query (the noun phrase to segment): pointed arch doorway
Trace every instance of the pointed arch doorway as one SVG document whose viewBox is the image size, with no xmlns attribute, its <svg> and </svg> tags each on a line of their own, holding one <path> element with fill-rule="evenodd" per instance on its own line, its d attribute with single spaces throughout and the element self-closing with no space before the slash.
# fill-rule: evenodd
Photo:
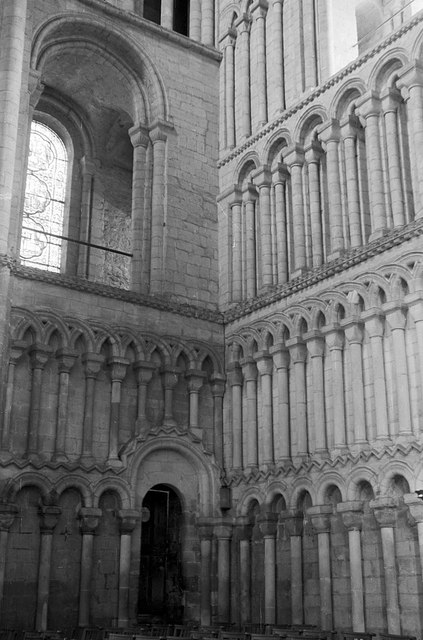
<svg viewBox="0 0 423 640">
<path fill-rule="evenodd" d="M 148 491 L 144 498 L 142 505 L 141 550 L 139 588 L 138 613 L 141 618 L 155 618 L 168 622 L 178 623 L 183 621 L 183 591 L 181 550 L 182 508 L 180 500 L 176 493 L 170 486 L 163 484 L 158 484 Z"/>
</svg>

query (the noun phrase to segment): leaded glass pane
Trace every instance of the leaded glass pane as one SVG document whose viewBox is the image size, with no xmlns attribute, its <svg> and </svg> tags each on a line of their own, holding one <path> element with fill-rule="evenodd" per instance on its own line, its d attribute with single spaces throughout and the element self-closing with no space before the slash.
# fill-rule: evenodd
<svg viewBox="0 0 423 640">
<path fill-rule="evenodd" d="M 67 154 L 64 144 L 57 134 L 44 124 L 34 121 L 31 127 L 30 144 L 24 206 L 21 245 L 20 254 L 22 263 L 43 269 L 60 272 L 65 197 L 66 193 L 67 161 Z"/>
</svg>

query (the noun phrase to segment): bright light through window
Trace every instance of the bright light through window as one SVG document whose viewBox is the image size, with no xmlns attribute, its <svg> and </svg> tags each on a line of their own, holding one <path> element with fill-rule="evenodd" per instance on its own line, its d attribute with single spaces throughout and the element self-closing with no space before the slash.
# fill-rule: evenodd
<svg viewBox="0 0 423 640">
<path fill-rule="evenodd" d="M 23 218 L 21 245 L 20 254 L 22 264 L 53 271 L 60 272 L 65 199 L 66 191 L 67 164 L 68 160 L 66 150 L 63 142 L 57 134 L 43 123 L 33 122 L 31 129 Z"/>
</svg>

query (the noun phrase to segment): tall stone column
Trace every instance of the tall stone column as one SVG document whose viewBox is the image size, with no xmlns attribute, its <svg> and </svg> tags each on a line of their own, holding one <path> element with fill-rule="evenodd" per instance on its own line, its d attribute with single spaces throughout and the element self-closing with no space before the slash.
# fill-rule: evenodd
<svg viewBox="0 0 423 640">
<path fill-rule="evenodd" d="M 211 597 L 211 582 L 212 560 L 212 549 L 213 525 L 209 519 L 205 518 L 197 521 L 200 540 L 201 567 L 200 576 L 200 625 L 204 627 L 210 626 L 212 620 Z"/>
<path fill-rule="evenodd" d="M 189 370 L 186 374 L 186 378 L 188 382 L 189 404 L 189 425 L 190 429 L 197 429 L 202 426 L 200 424 L 199 407 L 199 393 L 204 383 L 207 374 L 203 371 L 197 370 Z"/>
<path fill-rule="evenodd" d="M 379 309 L 375 308 L 362 313 L 362 317 L 369 335 L 371 344 L 375 409 L 376 438 L 379 443 L 383 445 L 389 442 L 389 425 L 387 409 L 387 400 L 384 359 L 383 343 L 384 329 L 384 315 Z"/>
<path fill-rule="evenodd" d="M 337 504 L 337 511 L 341 514 L 344 525 L 348 529 L 350 568 L 351 596 L 352 626 L 353 631 L 361 633 L 365 631 L 364 598 L 364 591 L 361 542 L 361 533 L 363 514 L 362 501 L 351 501 Z"/>
<path fill-rule="evenodd" d="M 114 355 L 107 363 L 110 368 L 111 380 L 111 400 L 110 413 L 109 436 L 109 447 L 107 464 L 116 467 L 122 464 L 118 456 L 119 440 L 121 393 L 122 383 L 126 375 L 129 360 Z"/>
<path fill-rule="evenodd" d="M 146 232 L 145 190 L 146 170 L 146 160 L 147 148 L 150 142 L 147 130 L 141 126 L 135 126 L 128 131 L 133 147 L 132 192 L 132 210 L 131 214 L 132 230 L 132 248 L 131 271 L 131 287 L 133 291 L 144 293 L 148 291 L 148 266 L 145 261 L 145 247 L 147 243 Z"/>
<path fill-rule="evenodd" d="M 314 267 L 319 266 L 323 263 L 324 257 L 322 219 L 321 192 L 320 169 L 320 162 L 322 151 L 318 145 L 314 142 L 305 152 L 305 158 L 308 169 L 308 183 L 310 212 L 311 230 L 312 258 L 312 263 Z"/>
<path fill-rule="evenodd" d="M 162 372 L 162 382 L 164 390 L 164 411 L 163 426 L 164 426 L 170 429 L 176 427 L 177 425 L 173 412 L 173 400 L 174 390 L 178 381 L 178 369 L 166 368 Z"/>
<path fill-rule="evenodd" d="M 325 332 L 326 343 L 330 352 L 332 375 L 332 394 L 333 402 L 332 406 L 333 428 L 333 453 L 337 452 L 341 454 L 346 452 L 347 446 L 345 407 L 344 368 L 343 360 L 344 338 L 344 332 L 339 329 L 337 325 L 328 325 Z"/>
<path fill-rule="evenodd" d="M 102 514 L 101 509 L 85 507 L 81 507 L 79 514 L 82 537 L 80 586 L 79 599 L 79 608 L 78 625 L 81 627 L 89 626 L 90 620 L 90 607 L 91 585 L 93 558 L 93 545 L 94 535 L 99 523 L 99 519 Z"/>
<path fill-rule="evenodd" d="M 223 522 L 215 526 L 215 535 L 218 543 L 217 558 L 218 592 L 218 617 L 220 622 L 230 622 L 230 570 L 231 564 L 230 551 L 230 547 L 232 535 L 232 525 Z"/>
<path fill-rule="evenodd" d="M 52 354 L 52 349 L 47 346 L 34 344 L 29 351 L 32 374 L 30 406 L 29 424 L 28 428 L 26 457 L 30 459 L 37 459 L 41 453 L 39 449 L 39 427 L 41 410 L 42 390 L 42 374 L 44 368 Z"/>
<path fill-rule="evenodd" d="M 237 538 L 239 542 L 239 590 L 240 624 L 247 624 L 251 622 L 252 573 L 251 545 L 252 531 L 252 524 L 247 516 L 239 516 L 236 521 L 237 533 Z"/>
<path fill-rule="evenodd" d="M 220 466 L 223 466 L 223 401 L 225 389 L 225 385 L 226 377 L 221 374 L 214 374 L 211 378 L 211 390 L 213 398 L 213 433 L 214 437 L 213 450 L 217 461 Z"/>
<path fill-rule="evenodd" d="M 94 161 L 85 156 L 80 160 L 81 180 L 81 206 L 79 240 L 88 245 L 79 245 L 78 250 L 78 256 L 77 273 L 79 277 L 90 279 L 93 275 L 90 262 L 90 250 L 91 234 L 92 212 L 94 189 L 94 178 L 96 171 Z"/>
<path fill-rule="evenodd" d="M 278 418 L 277 427 L 274 431 L 274 442 L 275 460 L 280 461 L 289 460 L 291 453 L 290 430 L 290 414 L 289 391 L 289 362 L 290 358 L 288 350 L 284 344 L 280 343 L 275 345 L 269 349 L 269 353 L 273 356 L 273 361 L 277 371 L 278 409 Z"/>
<path fill-rule="evenodd" d="M 329 211 L 330 241 L 330 257 L 334 258 L 338 257 L 345 247 L 342 214 L 342 199 L 340 169 L 339 147 L 340 137 L 340 129 L 338 121 L 333 120 L 319 128 L 319 139 L 325 144 L 326 148 L 327 183 L 328 189 Z"/>
<path fill-rule="evenodd" d="M 251 106 L 250 83 L 250 38 L 251 18 L 246 14 L 242 14 L 235 24 L 238 34 L 237 38 L 238 46 L 238 52 L 240 60 L 238 65 L 239 75 L 239 102 L 241 105 L 241 115 L 240 130 L 241 138 L 248 138 L 251 134 Z"/>
<path fill-rule="evenodd" d="M 370 507 L 373 508 L 375 517 L 379 525 L 381 533 L 384 573 L 387 618 L 388 626 L 388 633 L 400 635 L 401 631 L 398 587 L 398 575 L 396 565 L 396 557 L 394 531 L 396 524 L 397 506 L 393 498 L 383 496 L 370 502 Z"/>
<path fill-rule="evenodd" d="M 10 350 L 5 399 L 3 411 L 3 425 L 1 439 L 1 450 L 6 453 L 8 458 L 10 455 L 10 433 L 11 417 L 15 384 L 15 373 L 16 365 L 28 346 L 24 341 L 14 341 L 11 346 Z"/>
<path fill-rule="evenodd" d="M 266 17 L 268 6 L 267 0 L 254 0 L 250 8 L 251 15 L 253 20 L 252 41 L 252 48 L 255 52 L 255 64 L 252 71 L 252 76 L 254 71 L 254 80 L 252 77 L 252 88 L 258 99 L 257 123 L 259 128 L 265 125 L 267 121 L 267 91 L 266 68 Z"/>
<path fill-rule="evenodd" d="M 370 92 L 360 98 L 357 102 L 357 107 L 359 115 L 363 117 L 365 121 L 365 133 L 367 165 L 369 180 L 369 184 L 371 208 L 372 230 L 371 239 L 377 238 L 385 234 L 387 227 L 386 207 L 384 189 L 384 175 L 382 162 L 381 147 L 379 124 L 381 108 L 380 102 L 378 98 L 374 93 Z"/>
<path fill-rule="evenodd" d="M 56 355 L 58 361 L 59 379 L 58 401 L 55 445 L 53 457 L 53 461 L 67 461 L 66 448 L 66 437 L 68 417 L 69 383 L 70 372 L 77 358 L 77 354 L 65 349 L 59 349 Z"/>
<path fill-rule="evenodd" d="M 325 402 L 324 369 L 324 356 L 325 342 L 323 337 L 319 331 L 314 330 L 305 334 L 304 337 L 310 357 L 310 362 L 312 377 L 313 411 L 315 439 L 315 452 L 321 456 L 328 457 L 328 451 L 326 427 Z M 309 443 L 311 440 L 309 433 Z"/>
<path fill-rule="evenodd" d="M 118 510 L 120 533 L 119 579 L 118 594 L 118 627 L 127 627 L 130 621 L 129 602 L 129 588 L 130 574 L 131 552 L 131 536 L 139 517 L 138 511 L 129 509 Z"/>
<path fill-rule="evenodd" d="M 401 94 L 396 90 L 386 88 L 381 95 L 381 102 L 385 126 L 385 135 L 388 167 L 390 196 L 393 222 L 394 226 L 401 226 L 405 224 L 405 201 L 403 189 L 402 172 L 402 162 L 399 144 L 400 136 L 398 129 L 398 109 L 401 102 Z"/>
<path fill-rule="evenodd" d="M 351 374 L 353 409 L 354 443 L 354 448 L 358 450 L 364 447 L 368 447 L 366 424 L 364 393 L 363 365 L 362 358 L 362 350 L 363 332 L 362 323 L 358 322 L 353 322 L 343 323 L 345 333 L 349 346 L 350 352 Z"/>
<path fill-rule="evenodd" d="M 278 517 L 277 513 L 268 512 L 258 517 L 258 521 L 264 541 L 264 623 L 270 625 L 276 624 L 276 537 Z"/>
<path fill-rule="evenodd" d="M 161 18 L 160 23 L 162 27 L 172 30 L 174 21 L 174 0 L 162 0 L 161 5 Z"/>
<path fill-rule="evenodd" d="M 246 276 L 246 292 L 247 298 L 252 298 L 256 296 L 257 292 L 257 266 L 256 243 L 256 211 L 257 191 L 253 184 L 249 184 L 243 193 L 245 212 L 245 254 Z"/>
<path fill-rule="evenodd" d="M 136 434 L 139 437 L 144 437 L 148 432 L 150 427 L 150 423 L 147 417 L 146 410 L 148 383 L 151 381 L 154 372 L 157 367 L 153 362 L 139 360 L 133 363 L 134 370 L 136 373 L 138 398 L 137 405 Z"/>
<path fill-rule="evenodd" d="M 419 365 L 420 383 L 420 388 L 423 389 L 423 290 L 419 289 L 418 290 L 405 296 L 404 301 L 415 324 L 418 348 L 417 355 Z"/>
<path fill-rule="evenodd" d="M 305 345 L 301 338 L 296 337 L 286 341 L 286 345 L 289 349 L 294 372 L 295 384 L 295 419 L 296 451 L 292 451 L 292 457 L 303 458 L 308 455 L 307 411 L 306 380 L 306 364 L 307 350 Z M 291 443 L 293 444 L 295 441 L 291 433 Z"/>
<path fill-rule="evenodd" d="M 279 164 L 277 168 L 272 175 L 272 182 L 274 190 L 275 225 L 276 229 L 276 238 L 277 254 L 276 258 L 277 272 L 277 280 L 278 284 L 283 284 L 288 281 L 289 265 L 288 240 L 288 227 L 286 203 L 286 195 L 287 181 L 289 177 L 289 173 L 285 165 Z"/>
<path fill-rule="evenodd" d="M 333 630 L 332 585 L 330 545 L 331 516 L 333 512 L 332 505 L 320 505 L 312 507 L 307 510 L 307 514 L 310 518 L 314 529 L 317 533 L 318 543 L 319 583 L 320 589 L 320 627 L 324 630 Z"/>
<path fill-rule="evenodd" d="M 16 515 L 19 513 L 18 507 L 16 505 L 8 503 L 1 503 L 0 506 L 0 620 L 2 617 L 2 609 L 5 581 L 5 572 L 8 553 L 8 542 L 9 530 L 12 525 Z"/>
<path fill-rule="evenodd" d="M 36 620 L 35 626 L 37 630 L 46 631 L 48 624 L 48 613 L 50 586 L 51 558 L 52 550 L 52 538 L 54 529 L 58 521 L 61 509 L 55 506 L 41 506 L 39 509 L 40 523 L 40 548 L 37 591 Z"/>
<path fill-rule="evenodd" d="M 245 384 L 246 402 L 246 429 L 247 451 L 247 467 L 251 470 L 257 468 L 259 460 L 258 441 L 258 417 L 257 394 L 257 383 L 258 373 L 256 363 L 252 357 L 241 360 L 242 371 Z"/>
<path fill-rule="evenodd" d="M 101 369 L 104 359 L 103 355 L 92 353 L 87 353 L 82 355 L 82 360 L 85 370 L 85 398 L 84 409 L 83 432 L 82 443 L 81 460 L 88 465 L 94 463 L 93 448 L 93 425 L 94 411 L 95 389 L 96 379 Z"/>
<path fill-rule="evenodd" d="M 242 392 L 243 378 L 241 369 L 238 363 L 234 362 L 228 365 L 228 373 L 227 371 L 228 382 L 231 389 L 232 411 L 232 467 L 235 469 L 242 469 Z"/>
<path fill-rule="evenodd" d="M 202 0 L 201 5 L 202 12 L 201 31 L 202 36 L 201 37 L 202 43 L 206 45 L 213 46 L 214 44 L 214 0 Z"/>
<path fill-rule="evenodd" d="M 261 250 L 260 254 L 261 260 L 261 281 L 263 289 L 267 289 L 273 285 L 273 264 L 272 231 L 271 202 L 270 198 L 271 188 L 271 174 L 268 168 L 262 167 L 252 175 L 253 180 L 259 191 L 260 230 L 260 234 Z"/>
<path fill-rule="evenodd" d="M 346 190 L 348 213 L 348 219 L 350 235 L 350 243 L 352 248 L 358 247 L 363 244 L 363 233 L 361 219 L 361 210 L 359 184 L 360 186 L 357 158 L 358 117 L 349 115 L 341 124 L 340 130 L 343 143 L 345 167 Z"/>
<path fill-rule="evenodd" d="M 281 111 L 285 109 L 285 87 L 284 66 L 283 62 L 284 58 L 283 43 L 283 0 L 272 0 L 273 10 L 273 20 L 272 24 L 273 32 L 274 54 L 274 60 L 272 61 L 273 75 L 273 84 L 272 89 L 278 97 L 277 103 L 278 105 L 278 110 Z"/>
<path fill-rule="evenodd" d="M 412 423 L 410 393 L 408 373 L 406 344 L 405 339 L 406 315 L 406 307 L 399 301 L 393 301 L 383 304 L 383 310 L 392 333 L 393 349 L 393 353 L 395 365 L 396 389 L 396 403 L 398 411 L 399 432 L 399 436 L 407 441 L 412 437 Z"/>
<path fill-rule="evenodd" d="M 289 512 L 281 514 L 281 519 L 285 521 L 286 528 L 290 539 L 291 569 L 291 620 L 292 625 L 302 625 L 304 621 L 303 586 L 303 577 L 302 539 L 304 516 L 302 512 Z"/>
<path fill-rule="evenodd" d="M 224 96 L 225 104 L 225 127 L 226 135 L 225 148 L 232 149 L 235 145 L 235 56 L 236 31 L 231 29 L 220 39 L 220 45 L 223 50 L 223 55 L 225 75 L 225 92 Z"/>
<path fill-rule="evenodd" d="M 419 556 L 421 568 L 421 575 L 423 578 L 423 501 L 417 497 L 415 493 L 410 494 L 404 494 L 404 503 L 408 506 L 411 516 L 412 520 L 411 524 L 415 524 L 417 528 L 419 551 Z M 421 589 L 423 580 L 421 578 L 420 583 L 420 587 Z"/>
<path fill-rule="evenodd" d="M 273 387 L 272 383 L 273 367 L 273 357 L 266 351 L 256 353 L 255 358 L 261 382 L 261 418 L 259 421 L 259 428 L 260 440 L 262 444 L 261 452 L 263 457 L 259 460 L 260 465 L 267 465 L 268 467 L 274 464 L 274 450 L 273 427 Z"/>
<path fill-rule="evenodd" d="M 413 177 L 413 187 L 415 207 L 415 215 L 417 219 L 423 215 L 423 155 L 422 151 L 423 147 L 423 67 L 420 61 L 416 60 L 401 69 L 397 85 L 401 90 L 402 94 L 407 106 L 407 118 L 410 144 L 411 158 L 411 164 L 414 168 Z"/>
<path fill-rule="evenodd" d="M 289 166 L 291 174 L 292 204 L 293 232 L 294 264 L 294 272 L 293 276 L 301 275 L 307 266 L 306 261 L 305 231 L 304 208 L 303 185 L 303 174 L 304 154 L 302 149 L 297 146 L 290 148 L 284 158 L 285 163 Z"/>
<path fill-rule="evenodd" d="M 232 224 L 232 302 L 240 302 L 242 298 L 242 276 L 243 272 L 242 265 L 242 222 L 241 218 L 242 208 L 242 195 L 240 191 L 236 189 L 233 196 L 233 200 L 231 204 Z"/>
</svg>

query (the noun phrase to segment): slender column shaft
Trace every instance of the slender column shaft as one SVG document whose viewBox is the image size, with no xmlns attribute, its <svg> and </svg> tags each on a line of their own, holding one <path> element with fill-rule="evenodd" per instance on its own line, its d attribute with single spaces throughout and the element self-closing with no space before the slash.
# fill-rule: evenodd
<svg viewBox="0 0 423 640">
<path fill-rule="evenodd" d="M 29 424 L 27 442 L 27 457 L 36 456 L 39 454 L 39 428 L 41 407 L 42 389 L 42 373 L 52 351 L 45 347 L 34 345 L 30 352 L 32 375 Z"/>
<path fill-rule="evenodd" d="M 239 366 L 234 362 L 228 370 L 228 380 L 231 388 L 232 406 L 232 465 L 234 469 L 242 469 L 242 374 Z"/>
<path fill-rule="evenodd" d="M 55 447 L 53 459 L 57 461 L 68 459 L 65 452 L 66 439 L 69 392 L 69 380 L 70 372 L 76 360 L 76 354 L 60 350 L 57 354 L 59 365 L 59 385 L 57 415 L 57 421 Z"/>
<path fill-rule="evenodd" d="M 407 354 L 405 340 L 405 330 L 406 318 L 402 309 L 397 303 L 393 302 L 385 304 L 386 317 L 391 329 L 392 334 L 397 394 L 397 398 L 399 429 L 399 435 L 408 438 L 412 433 L 412 424 L 410 394 L 407 361 Z"/>
<path fill-rule="evenodd" d="M 251 7 L 251 12 L 254 22 L 254 27 L 252 31 L 252 47 L 256 53 L 254 72 L 254 81 L 253 88 L 254 92 L 257 97 L 257 112 L 255 120 L 258 127 L 262 127 L 267 121 L 267 92 L 266 69 L 266 51 L 265 22 L 267 10 L 267 0 L 257 0 Z"/>
<path fill-rule="evenodd" d="M 316 452 L 322 455 L 327 455 L 327 439 L 326 426 L 325 403 L 324 374 L 324 364 L 323 360 L 324 352 L 324 339 L 319 335 L 315 335 L 314 331 L 306 335 L 307 342 L 307 346 L 310 356 L 310 360 L 313 385 L 313 413 L 314 421 L 315 443 Z M 309 436 L 309 443 L 311 439 Z"/>
<path fill-rule="evenodd" d="M 272 234 L 271 202 L 270 197 L 271 175 L 269 171 L 265 169 L 261 169 L 253 174 L 254 183 L 258 186 L 259 192 L 260 228 L 261 256 L 261 281 L 264 288 L 270 287 L 273 283 L 273 265 Z"/>
<path fill-rule="evenodd" d="M 232 301 L 237 302 L 241 301 L 242 295 L 242 243 L 241 220 L 241 215 L 242 203 L 238 201 L 233 203 L 231 207 L 232 217 Z"/>
<path fill-rule="evenodd" d="M 274 441 L 275 457 L 276 461 L 289 459 L 290 455 L 290 422 L 289 389 L 289 375 L 288 371 L 289 363 L 289 352 L 284 345 L 276 345 L 270 349 L 277 372 L 278 416 L 277 428 L 274 429 Z"/>
<path fill-rule="evenodd" d="M 146 274 L 148 267 L 145 263 L 145 257 L 143 254 L 143 250 L 145 243 L 144 232 L 145 234 L 145 189 L 146 167 L 146 155 L 149 142 L 148 132 L 143 128 L 139 126 L 131 128 L 129 133 L 133 147 L 132 193 L 132 213 L 131 217 L 132 227 L 132 247 L 131 274 L 131 286 L 134 291 L 141 292 L 146 292 L 148 282 L 146 278 Z"/>
<path fill-rule="evenodd" d="M 94 187 L 94 179 L 95 169 L 94 162 L 84 157 L 81 161 L 81 211 L 79 239 L 83 242 L 91 243 L 91 232 L 92 210 Z M 78 249 L 78 263 L 77 270 L 78 276 L 89 279 L 93 275 L 91 270 L 90 259 L 90 246 L 80 245 Z"/>
<path fill-rule="evenodd" d="M 79 597 L 79 616 L 78 625 L 82 628 L 90 625 L 90 605 L 93 552 L 94 534 L 98 525 L 98 521 L 101 516 L 101 509 L 81 508 L 79 516 L 81 520 L 81 528 L 82 534 L 80 586 Z"/>
<path fill-rule="evenodd" d="M 357 501 L 351 502 L 339 503 L 336 510 L 341 513 L 344 524 L 348 530 L 350 565 L 351 598 L 352 626 L 354 632 L 365 632 L 364 599 L 364 590 L 362 560 L 361 539 L 362 515 L 362 504 Z"/>
<path fill-rule="evenodd" d="M 389 185 L 394 226 L 402 226 L 405 222 L 405 202 L 404 198 L 399 143 L 400 138 L 397 119 L 398 115 L 398 107 L 401 97 L 398 92 L 388 91 L 384 91 L 382 98 L 382 103 L 385 125 L 385 133 L 389 179 Z"/>
<path fill-rule="evenodd" d="M 5 503 L 0 504 L 0 618 L 2 615 L 2 609 L 4 592 L 6 563 L 8 558 L 8 542 L 9 530 L 14 520 L 15 516 L 18 512 L 16 505 L 4 502 Z"/>
<path fill-rule="evenodd" d="M 81 458 L 89 463 L 93 460 L 93 427 L 95 382 L 104 360 L 102 356 L 95 354 L 84 354 L 83 358 L 83 362 L 85 366 L 85 397 L 84 410 L 83 433 Z"/>
<path fill-rule="evenodd" d="M 256 354 L 257 367 L 260 375 L 261 387 L 261 419 L 259 424 L 260 440 L 262 443 L 262 457 L 261 463 L 267 465 L 273 464 L 274 460 L 273 423 L 273 410 L 272 383 L 273 361 L 272 357 L 266 352 Z"/>
<path fill-rule="evenodd" d="M 214 0 L 202 0 L 201 5 L 202 12 L 201 27 L 201 39 L 203 44 L 213 46 L 214 42 Z"/>
<path fill-rule="evenodd" d="M 329 630 L 333 629 L 332 587 L 331 565 L 330 542 L 330 517 L 333 510 L 331 505 L 319 505 L 308 509 L 307 514 L 311 519 L 313 527 L 317 534 L 318 542 L 318 554 L 320 597 L 320 628 Z"/>
<path fill-rule="evenodd" d="M 304 59 L 305 89 L 313 88 L 317 86 L 318 82 L 316 47 L 316 36 L 314 2 L 313 0 L 300 0 L 303 5 L 302 11 L 303 19 L 303 25 L 302 23 L 303 33 Z"/>
<path fill-rule="evenodd" d="M 214 441 L 213 450 L 217 461 L 220 466 L 223 466 L 223 402 L 225 387 L 225 377 L 220 374 L 215 374 L 211 380 L 212 385 L 211 389 L 213 397 L 213 419 L 214 431 L 213 429 Z"/>
<path fill-rule="evenodd" d="M 240 583 L 240 616 L 241 624 L 248 624 L 251 620 L 251 545 L 250 536 L 247 535 L 239 541 Z"/>
<path fill-rule="evenodd" d="M 120 542 L 119 565 L 118 607 L 118 627 L 125 627 L 129 625 L 130 618 L 129 605 L 129 590 L 130 578 L 131 556 L 131 535 L 134 529 L 139 516 L 138 512 L 134 510 L 119 510 L 118 515 L 120 522 Z"/>
<path fill-rule="evenodd" d="M 332 376 L 333 416 L 333 440 L 335 449 L 342 451 L 346 448 L 346 441 L 345 399 L 344 378 L 343 351 L 344 345 L 344 336 L 341 331 L 334 327 L 330 327 L 326 337 L 326 341 L 331 354 Z"/>
<path fill-rule="evenodd" d="M 257 467 L 258 463 L 258 430 L 257 387 L 257 368 L 253 359 L 246 359 L 241 362 L 243 369 L 243 374 L 245 383 L 246 395 L 246 404 L 247 412 L 246 419 L 247 423 L 246 427 L 247 431 L 247 466 L 252 467 Z"/>
<path fill-rule="evenodd" d="M 291 572 L 291 625 L 302 625 L 304 621 L 303 577 L 302 533 L 304 517 L 302 512 L 288 512 L 280 516 L 284 521 L 290 540 Z"/>
<path fill-rule="evenodd" d="M 189 422 L 190 428 L 195 429 L 200 426 L 199 411 L 199 393 L 204 383 L 205 373 L 201 371 L 189 371 L 186 375 L 188 381 L 189 403 Z"/>
<path fill-rule="evenodd" d="M 256 252 L 256 197 L 257 197 L 255 189 L 250 188 L 245 195 L 246 242 L 245 240 L 246 252 L 246 288 L 247 298 L 252 298 L 256 296 L 257 290 L 257 275 Z"/>
<path fill-rule="evenodd" d="M 164 413 L 163 426 L 172 427 L 176 426 L 176 421 L 173 414 L 173 394 L 178 381 L 178 374 L 177 370 L 167 369 L 162 372 L 162 379 L 164 390 Z"/>
<path fill-rule="evenodd" d="M 242 108 L 240 129 L 241 137 L 245 138 L 250 136 L 251 132 L 251 108 L 250 85 L 250 18 L 244 14 L 236 24 L 238 31 L 238 51 L 240 58 L 240 103 Z"/>
<path fill-rule="evenodd" d="M 15 371 L 17 362 L 27 348 L 27 344 L 23 341 L 19 343 L 15 342 L 12 346 L 10 351 L 5 400 L 3 414 L 3 425 L 1 441 L 1 449 L 8 452 L 10 448 L 10 426 L 14 392 L 15 386 Z"/>
<path fill-rule="evenodd" d="M 345 165 L 346 192 L 347 196 L 348 213 L 350 236 L 350 243 L 352 248 L 361 246 L 363 242 L 362 236 L 361 219 L 361 213 L 358 172 L 357 157 L 357 135 L 356 120 L 350 117 L 349 119 L 342 123 L 341 129 L 343 142 Z"/>
<path fill-rule="evenodd" d="M 283 49 L 283 0 L 273 0 L 273 22 L 272 22 L 274 38 L 274 57 L 272 61 L 274 83 L 272 89 L 278 97 L 278 109 L 282 111 L 285 107 L 285 89 L 284 66 L 283 62 L 284 58 Z"/>
<path fill-rule="evenodd" d="M 197 42 L 201 41 L 201 3 L 199 2 L 190 3 L 189 12 L 189 37 Z"/>
<path fill-rule="evenodd" d="M 294 149 L 285 156 L 285 162 L 290 166 L 291 176 L 292 198 L 293 234 L 294 258 L 294 270 L 301 272 L 306 266 L 305 226 L 304 215 L 303 186 L 303 171 L 304 155 L 301 151 Z"/>
<path fill-rule="evenodd" d="M 375 406 L 376 437 L 378 440 L 385 441 L 389 438 L 389 426 L 387 408 L 387 401 L 384 360 L 383 345 L 383 337 L 384 331 L 382 314 L 377 310 L 370 310 L 362 315 L 366 322 L 366 327 L 370 337 L 372 356 L 373 378 Z"/>
<path fill-rule="evenodd" d="M 149 431 L 150 423 L 147 417 L 146 409 L 148 385 L 152 378 L 156 366 L 151 362 L 139 360 L 135 362 L 133 366 L 137 376 L 137 389 L 138 393 L 137 406 L 136 435 L 143 436 Z"/>
<path fill-rule="evenodd" d="M 38 578 L 37 593 L 36 620 L 36 629 L 43 631 L 47 631 L 48 619 L 48 612 L 50 588 L 51 557 L 52 555 L 52 535 L 57 522 L 61 510 L 57 507 L 41 507 L 41 516 L 42 520 L 41 525 L 40 548 Z"/>
<path fill-rule="evenodd" d="M 158 127 L 150 134 L 153 144 L 153 167 L 152 190 L 152 214 L 151 237 L 151 256 L 150 279 L 150 291 L 153 293 L 160 293 L 163 282 L 164 260 L 165 208 L 165 174 L 166 136 Z"/>
<path fill-rule="evenodd" d="M 344 238 L 342 212 L 342 200 L 340 170 L 339 149 L 340 131 L 338 122 L 334 120 L 319 130 L 319 137 L 326 145 L 326 162 L 328 193 L 330 233 L 330 243 L 331 241 L 330 254 L 334 257 L 344 249 Z"/>
<path fill-rule="evenodd" d="M 218 526 L 215 531 L 218 542 L 218 556 L 217 561 L 218 569 L 217 573 L 218 577 L 218 612 L 219 620 L 227 622 L 230 620 L 230 544 L 232 533 L 230 526 Z"/>
<path fill-rule="evenodd" d="M 277 243 L 277 272 L 278 284 L 284 284 L 288 279 L 288 243 L 287 224 L 286 201 L 286 181 L 288 177 L 287 171 L 281 165 L 273 175 L 275 211 Z"/>
<path fill-rule="evenodd" d="M 362 328 L 358 323 L 353 323 L 345 328 L 345 334 L 349 343 L 351 362 L 352 392 L 353 402 L 354 443 L 358 445 L 367 445 L 365 410 L 363 386 L 362 340 L 363 338 Z"/>
<path fill-rule="evenodd" d="M 232 149 L 235 145 L 235 70 L 234 63 L 235 41 L 234 37 L 229 34 L 226 36 L 224 44 L 224 59 L 226 84 L 225 88 L 226 134 L 227 138 L 226 143 L 227 148 Z"/>
<path fill-rule="evenodd" d="M 276 620 L 276 531 L 278 516 L 274 513 L 264 513 L 258 520 L 264 540 L 264 623 L 270 625 L 275 624 Z"/>
<path fill-rule="evenodd" d="M 320 151 L 313 148 L 306 152 L 305 156 L 308 168 L 309 188 L 310 217 L 311 221 L 312 257 L 313 266 L 320 266 L 323 262 L 323 242 L 322 227 L 321 208 L 320 185 L 320 173 L 319 169 L 320 159 Z"/>
<path fill-rule="evenodd" d="M 293 365 L 295 382 L 295 427 L 297 447 L 295 454 L 300 457 L 307 455 L 308 451 L 307 428 L 307 410 L 306 387 L 306 374 L 305 370 L 306 354 L 306 347 L 299 339 L 293 338 L 286 343 L 290 350 L 291 360 Z M 291 442 L 295 441 L 291 435 Z"/>
<path fill-rule="evenodd" d="M 129 361 L 123 358 L 114 357 L 108 363 L 111 370 L 111 399 L 110 414 L 109 437 L 109 441 L 108 464 L 116 465 L 120 463 L 118 456 L 119 440 L 120 407 L 121 401 L 121 391 L 122 383 L 125 377 L 127 368 Z"/>
</svg>

